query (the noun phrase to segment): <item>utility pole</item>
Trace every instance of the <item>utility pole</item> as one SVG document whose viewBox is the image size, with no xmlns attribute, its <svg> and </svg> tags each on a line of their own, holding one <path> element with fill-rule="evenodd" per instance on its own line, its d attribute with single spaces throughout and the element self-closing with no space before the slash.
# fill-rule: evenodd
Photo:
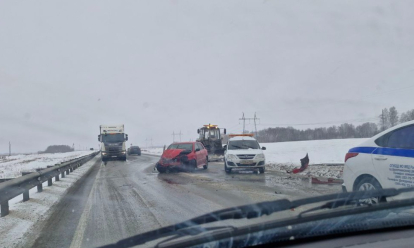
<svg viewBox="0 0 414 248">
<path fill-rule="evenodd" d="M 244 115 L 244 111 L 243 114 L 242 118 L 238 119 L 241 120 L 243 120 L 243 135 L 245 132 L 245 120 L 246 120 Z"/>
<path fill-rule="evenodd" d="M 243 114 L 242 118 L 238 119 L 243 121 L 243 134 L 247 133 L 246 132 L 245 127 L 245 121 L 248 120 L 250 124 L 251 119 L 252 120 L 254 121 L 255 129 L 256 137 L 257 135 L 257 124 L 256 120 L 260 120 L 261 119 L 257 118 L 256 113 L 254 114 L 254 118 L 246 118 L 244 114 L 244 111 Z"/>
<path fill-rule="evenodd" d="M 257 120 L 256 115 L 256 111 L 254 115 L 254 120 L 255 132 L 255 136 L 257 139 L 257 131 L 256 118 Z"/>
<path fill-rule="evenodd" d="M 180 138 L 180 142 L 181 142 L 181 138 L 182 134 L 180 129 L 180 133 L 178 134 Z"/>
<path fill-rule="evenodd" d="M 173 142 L 175 142 L 175 135 L 176 135 L 174 131 L 173 130 L 173 135 L 172 133 L 173 138 Z"/>
<path fill-rule="evenodd" d="M 9 156 L 11 156 L 11 142 L 9 140 Z"/>
</svg>

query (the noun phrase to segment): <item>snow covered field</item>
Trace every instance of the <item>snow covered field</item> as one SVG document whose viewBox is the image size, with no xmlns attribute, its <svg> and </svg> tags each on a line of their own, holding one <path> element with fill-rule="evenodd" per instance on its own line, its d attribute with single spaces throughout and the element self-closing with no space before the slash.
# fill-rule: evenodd
<svg viewBox="0 0 414 248">
<path fill-rule="evenodd" d="M 266 157 L 267 169 L 285 172 L 288 172 L 295 168 L 300 167 L 300 159 L 304 157 L 308 154 L 310 161 L 310 165 L 307 170 L 298 174 L 304 176 L 322 177 L 329 178 L 342 178 L 342 172 L 345 155 L 350 148 L 354 147 L 368 139 L 342 139 L 324 140 L 302 141 L 289 142 L 263 143 L 260 145 L 267 148 L 264 152 Z M 162 148 L 150 148 L 141 151 L 144 154 L 161 155 L 163 150 Z"/>
<path fill-rule="evenodd" d="M 10 156 L 0 160 L 0 178 L 12 178 L 21 176 L 21 171 L 33 171 L 38 168 L 45 168 L 49 165 L 53 165 L 79 157 L 92 153 L 94 151 L 75 151 L 73 152 L 64 153 L 46 154 L 40 154 L 18 155 Z"/>
<path fill-rule="evenodd" d="M 308 169 L 297 175 L 328 178 L 342 178 L 343 167 L 345 155 L 351 147 L 355 147 L 366 140 L 364 139 L 344 139 L 322 140 L 290 142 L 270 143 L 266 143 L 260 144 L 268 149 L 265 152 L 268 169 L 285 172 L 290 172 L 292 169 L 300 167 L 300 159 L 304 157 L 308 154 L 310 161 Z"/>
<path fill-rule="evenodd" d="M 163 148 L 146 148 L 141 150 L 142 154 L 158 155 L 160 155 L 161 156 L 163 152 Z"/>
</svg>

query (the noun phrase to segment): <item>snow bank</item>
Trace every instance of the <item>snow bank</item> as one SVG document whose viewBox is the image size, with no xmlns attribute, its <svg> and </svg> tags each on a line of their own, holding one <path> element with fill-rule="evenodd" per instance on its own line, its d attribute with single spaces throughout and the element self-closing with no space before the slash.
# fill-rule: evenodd
<svg viewBox="0 0 414 248">
<path fill-rule="evenodd" d="M 156 155 L 160 155 L 161 156 L 163 152 L 163 148 L 147 148 L 145 149 L 141 149 L 141 153 L 144 154 Z"/>
<path fill-rule="evenodd" d="M 343 169 L 344 158 L 349 149 L 358 145 L 368 139 L 337 139 L 333 140 L 324 140 L 304 141 L 290 142 L 268 143 L 260 144 L 268 149 L 264 151 L 266 157 L 266 161 L 269 169 L 286 172 L 290 172 L 292 169 L 300 167 L 300 159 L 305 157 L 308 152 L 310 163 L 308 169 L 298 175 L 329 178 L 341 178 Z"/>
<path fill-rule="evenodd" d="M 47 186 L 47 182 L 43 182 L 43 192 L 39 193 L 37 192 L 37 188 L 35 187 L 30 190 L 30 200 L 22 203 L 22 195 L 17 196 L 9 201 L 10 210 L 10 214 L 4 217 L 0 218 L 0 247 L 23 247 L 29 234 L 30 234 L 40 221 L 46 221 L 50 213 L 50 208 L 60 200 L 74 183 L 89 171 L 92 167 L 100 158 L 97 156 L 66 176 L 58 181 L 53 180 L 53 186 Z"/>
<path fill-rule="evenodd" d="M 264 146 L 268 149 L 264 151 L 268 163 L 293 165 L 296 166 L 300 165 L 300 159 L 306 156 L 306 152 L 309 154 L 310 164 L 343 164 L 345 155 L 349 149 L 358 145 L 368 139 L 336 139 L 332 140 L 324 140 L 302 141 L 290 142 L 268 143 L 262 143 L 261 146 Z"/>
<path fill-rule="evenodd" d="M 18 155 L 10 156 L 0 159 L 0 178 L 13 178 L 21 176 L 21 171 L 33 171 L 38 168 L 45 168 L 49 165 L 53 165 L 92 153 L 95 151 L 75 151 L 73 152 L 62 153 L 46 154 L 40 154 Z"/>
</svg>

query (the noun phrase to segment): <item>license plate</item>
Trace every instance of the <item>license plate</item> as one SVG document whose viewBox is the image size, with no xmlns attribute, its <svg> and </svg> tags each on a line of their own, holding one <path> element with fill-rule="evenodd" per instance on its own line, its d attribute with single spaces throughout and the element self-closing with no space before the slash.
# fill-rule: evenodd
<svg viewBox="0 0 414 248">
<path fill-rule="evenodd" d="M 251 164 L 254 162 L 251 160 L 243 160 L 239 163 L 242 164 Z"/>
<path fill-rule="evenodd" d="M 114 157 L 118 157 L 116 156 L 111 156 Z"/>
</svg>

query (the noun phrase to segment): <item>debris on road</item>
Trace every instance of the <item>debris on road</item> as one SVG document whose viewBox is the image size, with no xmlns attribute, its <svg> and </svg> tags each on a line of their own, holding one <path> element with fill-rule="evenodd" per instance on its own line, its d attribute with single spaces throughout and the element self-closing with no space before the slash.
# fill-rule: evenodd
<svg viewBox="0 0 414 248">
<path fill-rule="evenodd" d="M 309 164 L 309 158 L 307 153 L 306 156 L 304 158 L 300 159 L 301 163 L 301 167 L 298 169 L 294 169 L 293 168 L 292 173 L 296 174 L 302 172 L 307 169 L 307 168 Z"/>
</svg>

